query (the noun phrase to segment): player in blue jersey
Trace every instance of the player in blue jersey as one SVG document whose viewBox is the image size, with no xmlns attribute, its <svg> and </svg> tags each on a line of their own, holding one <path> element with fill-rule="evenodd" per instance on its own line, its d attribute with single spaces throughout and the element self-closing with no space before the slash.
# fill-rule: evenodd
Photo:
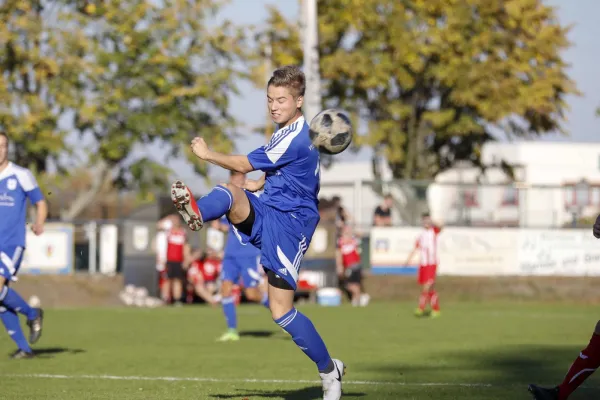
<svg viewBox="0 0 600 400">
<path fill-rule="evenodd" d="M 233 227 L 228 221 L 226 217 L 222 217 L 220 222 L 222 229 L 228 232 L 227 242 L 225 246 L 221 275 L 221 302 L 228 329 L 219 339 L 219 341 L 236 341 L 240 339 L 237 329 L 237 318 L 235 300 L 232 295 L 233 285 L 242 280 L 245 296 L 249 300 L 269 308 L 268 294 L 260 292 L 259 285 L 262 278 L 259 271 L 260 250 L 249 243 L 242 243 L 236 234 Z M 232 170 L 229 183 L 238 187 L 243 187 L 246 180 L 245 174 Z"/>
<path fill-rule="evenodd" d="M 196 137 L 192 142 L 192 151 L 201 159 L 229 170 L 244 173 L 260 170 L 266 173 L 259 181 L 248 181 L 243 190 L 232 184 L 219 185 L 196 202 L 188 188 L 180 181 L 174 182 L 171 192 L 174 204 L 191 229 L 199 230 L 205 222 L 217 219 L 225 214 L 244 242 L 250 242 L 262 251 L 260 261 L 267 275 L 270 308 L 274 321 L 288 333 L 296 344 L 316 365 L 322 381 L 324 392 L 324 400 L 337 400 L 341 398 L 342 377 L 346 368 L 340 360 L 331 358 L 323 341 L 311 321 L 294 307 L 294 297 L 300 265 L 319 221 L 319 214 L 317 209 L 320 184 L 320 159 L 318 151 L 311 142 L 308 127 L 301 110 L 305 88 L 305 76 L 298 67 L 288 66 L 275 70 L 267 85 L 267 98 L 270 115 L 277 127 L 268 144 L 257 149 L 246 155 L 227 155 L 210 150 L 203 138 Z M 264 193 L 259 197 L 251 193 L 264 187 Z"/>
<path fill-rule="evenodd" d="M 13 289 L 9 286 L 10 282 L 16 280 L 16 276 L 19 269 L 25 247 L 26 229 L 27 199 L 37 207 L 36 222 L 30 227 L 36 235 L 42 234 L 47 214 L 47 205 L 34 177 L 28 169 L 20 167 L 8 161 L 8 152 L 9 138 L 4 132 L 0 132 L 0 304 L 0 318 L 11 338 L 16 342 L 18 349 L 12 354 L 12 358 L 31 358 L 34 354 L 29 344 L 33 344 L 38 341 L 42 333 L 43 311 L 38 308 L 30 307 L 26 301 Z M 28 343 L 21 328 L 18 313 L 25 314 L 30 331 Z"/>
</svg>

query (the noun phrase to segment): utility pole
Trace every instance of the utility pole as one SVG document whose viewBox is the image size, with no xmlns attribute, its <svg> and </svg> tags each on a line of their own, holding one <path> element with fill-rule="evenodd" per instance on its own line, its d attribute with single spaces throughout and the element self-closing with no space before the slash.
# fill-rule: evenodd
<svg viewBox="0 0 600 400">
<path fill-rule="evenodd" d="M 318 35 L 318 19 L 317 0 L 302 0 L 301 5 L 301 23 L 303 43 L 304 71 L 306 78 L 306 90 L 303 109 L 305 117 L 308 123 L 321 111 L 321 92 L 319 66 Z"/>
</svg>

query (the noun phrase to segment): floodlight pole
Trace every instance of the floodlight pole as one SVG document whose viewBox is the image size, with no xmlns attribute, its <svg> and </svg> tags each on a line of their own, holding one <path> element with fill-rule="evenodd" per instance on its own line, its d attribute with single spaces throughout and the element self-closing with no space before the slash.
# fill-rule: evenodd
<svg viewBox="0 0 600 400">
<path fill-rule="evenodd" d="M 306 78 L 306 90 L 303 109 L 306 120 L 310 122 L 314 116 L 321 111 L 321 94 L 319 64 L 318 37 L 318 19 L 317 0 L 302 0 L 301 3 L 301 36 L 303 39 L 303 49 L 304 65 L 303 67 Z"/>
</svg>

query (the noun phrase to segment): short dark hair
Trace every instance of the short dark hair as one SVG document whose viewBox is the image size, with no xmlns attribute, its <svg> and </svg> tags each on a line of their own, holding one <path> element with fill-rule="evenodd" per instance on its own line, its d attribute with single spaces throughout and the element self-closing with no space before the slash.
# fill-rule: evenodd
<svg viewBox="0 0 600 400">
<path fill-rule="evenodd" d="M 5 131 L 0 130 L 0 137 L 4 137 L 6 140 L 8 146 L 9 143 L 9 138 Z"/>
<path fill-rule="evenodd" d="M 233 177 L 237 175 L 246 175 L 243 173 L 238 171 L 230 170 L 230 177 Z"/>
<path fill-rule="evenodd" d="M 293 65 L 289 65 L 277 69 L 273 72 L 272 76 L 269 80 L 267 86 L 285 87 L 291 90 L 293 95 L 296 97 L 304 96 L 306 87 L 306 80 L 304 74 L 299 67 Z"/>
</svg>

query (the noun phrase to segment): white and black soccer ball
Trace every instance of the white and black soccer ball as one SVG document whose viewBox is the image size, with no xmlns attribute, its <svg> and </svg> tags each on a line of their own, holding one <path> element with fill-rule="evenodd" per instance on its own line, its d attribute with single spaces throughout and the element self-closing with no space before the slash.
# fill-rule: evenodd
<svg viewBox="0 0 600 400">
<path fill-rule="evenodd" d="M 326 154 L 338 154 L 342 152 L 349 146 L 352 141 L 353 131 L 351 122 L 345 111 L 338 109 L 327 109 L 316 115 L 311 121 L 309 134 L 312 142 L 319 151 Z"/>
</svg>

